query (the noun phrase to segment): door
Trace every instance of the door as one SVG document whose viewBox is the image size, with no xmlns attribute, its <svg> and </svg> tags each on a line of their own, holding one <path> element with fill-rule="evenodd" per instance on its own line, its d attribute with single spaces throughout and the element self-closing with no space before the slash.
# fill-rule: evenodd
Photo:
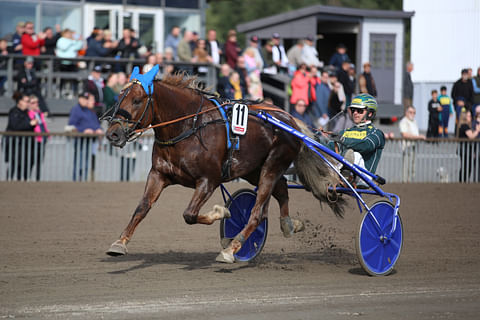
<svg viewBox="0 0 480 320">
<path fill-rule="evenodd" d="M 380 102 L 394 103 L 395 71 L 395 34 L 376 34 L 370 33 L 370 53 L 369 58 L 371 66 L 371 72 L 377 88 L 377 100 Z"/>
<path fill-rule="evenodd" d="M 112 33 L 112 38 L 118 40 L 122 38 L 123 29 L 128 28 L 133 28 L 136 32 L 136 37 L 140 39 L 141 45 L 150 46 L 154 49 L 163 47 L 163 11 L 160 9 L 128 6 L 108 5 L 96 5 L 89 4 L 85 5 L 86 10 L 84 34 L 89 35 L 95 26 L 104 29 L 109 29 Z"/>
</svg>

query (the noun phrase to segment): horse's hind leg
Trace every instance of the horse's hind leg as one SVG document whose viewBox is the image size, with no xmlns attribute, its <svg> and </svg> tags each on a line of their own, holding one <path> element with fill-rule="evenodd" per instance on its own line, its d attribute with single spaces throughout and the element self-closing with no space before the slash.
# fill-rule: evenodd
<svg viewBox="0 0 480 320">
<path fill-rule="evenodd" d="M 137 226 L 145 217 L 153 204 L 158 198 L 160 194 L 166 185 L 165 181 L 161 175 L 157 171 L 152 169 L 149 174 L 146 184 L 144 194 L 133 215 L 128 225 L 122 233 L 119 239 L 113 243 L 107 253 L 108 255 L 115 256 L 123 255 L 127 253 L 127 244 L 130 240 Z"/>
<path fill-rule="evenodd" d="M 288 191 L 288 187 L 286 179 L 283 176 L 275 185 L 272 195 L 278 201 L 280 209 L 280 224 L 282 232 L 285 237 L 290 237 L 294 233 L 299 232 L 304 230 L 304 223 L 298 219 L 294 219 L 290 218 L 289 214 L 288 199 L 289 201 Z"/>
</svg>

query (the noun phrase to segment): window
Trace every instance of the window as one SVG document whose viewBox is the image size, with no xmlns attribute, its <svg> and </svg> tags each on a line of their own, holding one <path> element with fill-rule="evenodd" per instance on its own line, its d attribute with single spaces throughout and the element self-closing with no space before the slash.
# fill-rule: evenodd
<svg viewBox="0 0 480 320">
<path fill-rule="evenodd" d="M 37 8 L 37 5 L 33 3 L 11 2 L 0 2 L 0 37 L 11 36 L 15 33 L 15 29 L 18 22 L 23 21 L 31 21 L 35 22 L 35 16 Z M 36 25 L 37 31 L 40 30 Z"/>
<path fill-rule="evenodd" d="M 165 0 L 165 6 L 167 7 L 184 8 L 188 8 L 195 9 L 199 8 L 199 0 Z"/>
</svg>

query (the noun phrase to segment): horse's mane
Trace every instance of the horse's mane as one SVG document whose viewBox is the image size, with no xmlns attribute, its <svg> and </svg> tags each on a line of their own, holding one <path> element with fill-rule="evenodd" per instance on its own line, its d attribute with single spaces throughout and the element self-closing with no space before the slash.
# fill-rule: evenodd
<svg viewBox="0 0 480 320">
<path fill-rule="evenodd" d="M 163 84 L 165 84 L 180 88 L 186 88 L 195 90 L 200 91 L 204 90 L 203 86 L 199 81 L 197 76 L 193 76 L 189 75 L 184 71 L 178 71 L 172 74 L 168 74 L 164 75 L 163 79 L 161 80 Z"/>
</svg>

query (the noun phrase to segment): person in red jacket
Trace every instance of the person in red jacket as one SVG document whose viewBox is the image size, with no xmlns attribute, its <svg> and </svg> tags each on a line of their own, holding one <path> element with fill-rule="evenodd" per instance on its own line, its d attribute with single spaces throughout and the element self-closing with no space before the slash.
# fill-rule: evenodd
<svg viewBox="0 0 480 320">
<path fill-rule="evenodd" d="M 235 30 L 229 30 L 227 40 L 224 46 L 224 50 L 226 59 L 226 63 L 233 69 L 235 69 L 237 65 L 238 56 L 242 49 L 238 46 L 237 41 L 237 35 Z"/>
<path fill-rule="evenodd" d="M 304 101 L 308 107 L 312 102 L 316 100 L 315 86 L 316 84 L 315 78 L 313 78 L 309 68 L 307 68 L 306 64 L 302 63 L 295 72 L 291 84 L 292 93 L 290 101 L 292 108 L 300 99 Z"/>
<path fill-rule="evenodd" d="M 45 37 L 46 37 L 45 33 L 41 32 L 37 35 L 34 30 L 34 23 L 30 21 L 25 23 L 25 31 L 21 38 L 22 48 L 22 55 L 36 56 L 40 55 L 41 51 L 41 47 L 45 44 Z"/>
</svg>

